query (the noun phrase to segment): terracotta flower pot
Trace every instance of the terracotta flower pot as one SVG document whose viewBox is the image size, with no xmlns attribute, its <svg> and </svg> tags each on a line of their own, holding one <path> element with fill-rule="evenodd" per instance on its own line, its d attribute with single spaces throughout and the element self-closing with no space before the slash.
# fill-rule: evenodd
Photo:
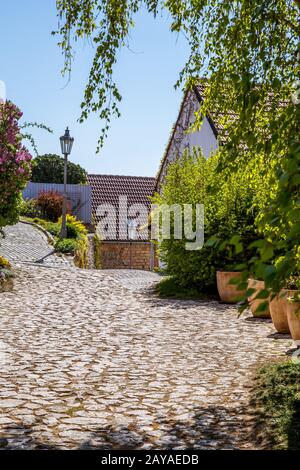
<svg viewBox="0 0 300 470">
<path fill-rule="evenodd" d="M 282 290 L 269 304 L 270 313 L 274 326 L 278 333 L 287 334 L 285 333 L 290 333 L 285 305 L 286 300 L 285 299 L 285 294 Z"/>
<path fill-rule="evenodd" d="M 294 341 L 297 346 L 300 346 L 300 303 L 299 301 L 295 302 L 291 302 L 287 300 L 287 301 L 285 305 L 289 327 L 291 334 L 292 337 Z M 291 297 L 297 293 L 298 295 L 300 291 L 293 290 L 293 291 L 289 290 L 287 296 Z"/>
<path fill-rule="evenodd" d="M 290 302 L 288 300 L 289 297 L 293 297 L 296 291 L 294 290 L 286 289 L 282 289 L 281 292 L 281 302 L 284 313 L 286 316 L 287 318 L 287 309 Z"/>
<path fill-rule="evenodd" d="M 265 289 L 265 285 L 264 281 L 261 281 L 253 279 L 249 279 L 248 282 L 248 288 L 252 288 L 256 290 L 255 291 L 248 299 L 250 309 L 254 317 L 259 318 L 271 318 L 269 307 L 269 305 L 266 306 L 265 310 L 261 312 L 257 312 L 258 307 L 263 303 L 269 300 L 265 298 L 263 299 L 256 299 L 257 294 L 261 291 Z"/>
<path fill-rule="evenodd" d="M 217 286 L 219 295 L 222 301 L 228 303 L 235 303 L 241 300 L 245 296 L 246 290 L 239 290 L 236 284 L 230 284 L 231 279 L 236 278 L 242 280 L 241 272 L 225 272 L 217 271 Z"/>
</svg>

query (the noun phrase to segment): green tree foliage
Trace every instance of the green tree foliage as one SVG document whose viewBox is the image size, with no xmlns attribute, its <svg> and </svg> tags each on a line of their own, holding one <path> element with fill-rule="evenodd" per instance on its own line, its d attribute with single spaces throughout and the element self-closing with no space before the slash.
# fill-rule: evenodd
<svg viewBox="0 0 300 470">
<path fill-rule="evenodd" d="M 60 45 L 65 56 L 65 71 L 70 71 L 73 54 L 73 45 L 78 39 L 88 37 L 95 47 L 95 54 L 82 105 L 81 121 L 85 120 L 91 112 L 96 112 L 105 122 L 100 139 L 100 146 L 107 133 L 112 115 L 119 115 L 118 106 L 121 97 L 113 78 L 113 70 L 120 47 L 127 45 L 128 36 L 136 14 L 142 7 L 154 16 L 165 10 L 170 18 L 172 31 L 184 34 L 190 46 L 190 56 L 180 75 L 177 85 L 183 84 L 188 79 L 188 87 L 201 76 L 209 79 L 205 100 L 196 125 L 200 125 L 203 115 L 211 110 L 218 114 L 227 137 L 218 168 L 230 168 L 235 171 L 242 166 L 247 167 L 249 161 L 259 155 L 272 165 L 275 161 L 278 187 L 269 199 L 264 216 L 260 221 L 260 240 L 257 244 L 258 254 L 253 270 L 257 271 L 273 289 L 278 290 L 285 282 L 295 264 L 299 250 L 300 216 L 300 131 L 300 39 L 300 0 L 120 0 L 90 0 L 82 3 L 77 0 L 57 0 L 57 8 L 60 21 L 59 31 Z M 276 269 L 276 254 L 279 250 L 283 253 L 284 259 Z M 266 236 L 265 228 L 271 226 L 275 229 Z"/>
<path fill-rule="evenodd" d="M 290 98 L 291 88 L 299 73 L 299 36 L 300 32 L 299 17 L 300 0 L 204 0 L 90 0 L 82 3 L 77 0 L 57 0 L 57 10 L 60 21 L 59 30 L 53 33 L 60 36 L 59 44 L 65 56 L 64 72 L 71 72 L 74 44 L 80 39 L 88 37 L 95 47 L 95 53 L 82 104 L 81 120 L 85 120 L 90 112 L 99 112 L 100 118 L 106 121 L 100 141 L 102 144 L 112 114 L 119 115 L 117 104 L 122 99 L 113 78 L 113 69 L 117 61 L 117 55 L 120 48 L 128 45 L 128 38 L 136 13 L 143 8 L 154 16 L 165 11 L 169 14 L 171 31 L 184 34 L 190 45 L 190 56 L 180 76 L 179 83 L 183 83 L 187 79 L 210 75 L 210 89 L 207 99 L 207 104 L 219 104 L 222 108 L 235 110 L 243 123 L 243 129 L 249 129 L 253 123 L 257 128 L 257 121 L 263 121 L 263 116 L 258 111 L 266 110 L 266 98 L 268 89 L 275 90 L 274 103 L 275 115 L 278 111 L 277 101 L 284 95 Z M 258 83 L 263 86 L 258 100 L 258 91 L 255 87 Z M 251 140 L 251 133 L 247 139 L 245 131 L 242 139 Z M 240 129 L 236 129 L 237 138 L 240 133 Z M 209 56 L 202 51 L 209 51 Z"/>
<path fill-rule="evenodd" d="M 46 154 L 41 156 L 36 157 L 32 162 L 32 174 L 31 181 L 39 183 L 53 183 L 62 184 L 64 181 L 64 158 L 54 154 Z M 67 184 L 85 184 L 87 181 L 87 172 L 79 165 L 68 161 L 67 170 Z"/>
</svg>

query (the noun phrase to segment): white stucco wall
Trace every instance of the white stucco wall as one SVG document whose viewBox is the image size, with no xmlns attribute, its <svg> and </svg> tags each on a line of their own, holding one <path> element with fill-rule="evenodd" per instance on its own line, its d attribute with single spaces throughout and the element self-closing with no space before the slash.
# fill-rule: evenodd
<svg viewBox="0 0 300 470">
<path fill-rule="evenodd" d="M 201 147 L 203 154 L 207 159 L 211 153 L 216 151 L 218 147 L 218 143 L 210 124 L 206 116 L 203 121 L 201 129 L 197 131 L 187 134 L 183 137 L 180 148 L 180 154 L 188 145 L 191 151 L 194 146 Z"/>
<path fill-rule="evenodd" d="M 218 142 L 216 137 L 207 117 L 204 117 L 200 130 L 188 133 L 186 132 L 191 126 L 195 119 L 195 113 L 199 112 L 200 104 L 198 99 L 194 91 L 190 90 L 184 97 L 178 118 L 173 132 L 169 142 L 165 156 L 159 174 L 159 184 L 163 181 L 167 172 L 168 165 L 176 158 L 182 156 L 184 151 L 188 146 L 190 153 L 194 147 L 199 147 L 202 149 L 203 155 L 207 158 L 218 149 Z"/>
</svg>

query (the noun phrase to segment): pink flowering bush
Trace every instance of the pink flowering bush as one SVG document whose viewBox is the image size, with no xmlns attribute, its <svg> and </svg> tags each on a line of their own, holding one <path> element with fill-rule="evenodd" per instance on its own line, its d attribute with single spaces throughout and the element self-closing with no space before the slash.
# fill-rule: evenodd
<svg viewBox="0 0 300 470">
<path fill-rule="evenodd" d="M 30 177 L 31 171 L 31 156 L 28 150 L 22 144 L 22 136 L 18 122 L 22 115 L 21 111 L 12 103 L 8 101 L 4 103 L 0 101 L 0 228 L 8 224 L 17 223 L 19 206 L 21 195 L 21 191 L 25 186 Z"/>
</svg>

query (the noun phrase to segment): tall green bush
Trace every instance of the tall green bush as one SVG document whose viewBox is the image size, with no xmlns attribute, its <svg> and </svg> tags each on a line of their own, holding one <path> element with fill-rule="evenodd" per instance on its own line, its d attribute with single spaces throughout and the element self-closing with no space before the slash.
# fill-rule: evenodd
<svg viewBox="0 0 300 470">
<path fill-rule="evenodd" d="M 184 154 L 182 158 L 178 159 L 169 166 L 167 175 L 160 194 L 156 194 L 153 199 L 154 204 L 204 204 L 205 218 L 205 225 L 204 230 L 205 244 L 202 249 L 188 252 L 185 248 L 186 239 L 178 240 L 172 239 L 162 241 L 159 247 L 160 256 L 167 266 L 167 272 L 175 277 L 176 283 L 183 287 L 195 287 L 203 291 L 214 291 L 216 286 L 216 270 L 238 270 L 246 266 L 252 254 L 251 249 L 247 248 L 251 242 L 257 238 L 257 230 L 255 222 L 258 215 L 262 211 L 270 192 L 275 184 L 272 170 L 263 160 L 260 156 L 248 163 L 247 167 L 243 166 L 234 172 L 227 168 L 221 172 L 217 170 L 220 155 L 216 154 L 206 160 L 199 151 L 195 151 L 193 155 Z M 239 235 L 239 244 L 235 242 Z"/>
</svg>

